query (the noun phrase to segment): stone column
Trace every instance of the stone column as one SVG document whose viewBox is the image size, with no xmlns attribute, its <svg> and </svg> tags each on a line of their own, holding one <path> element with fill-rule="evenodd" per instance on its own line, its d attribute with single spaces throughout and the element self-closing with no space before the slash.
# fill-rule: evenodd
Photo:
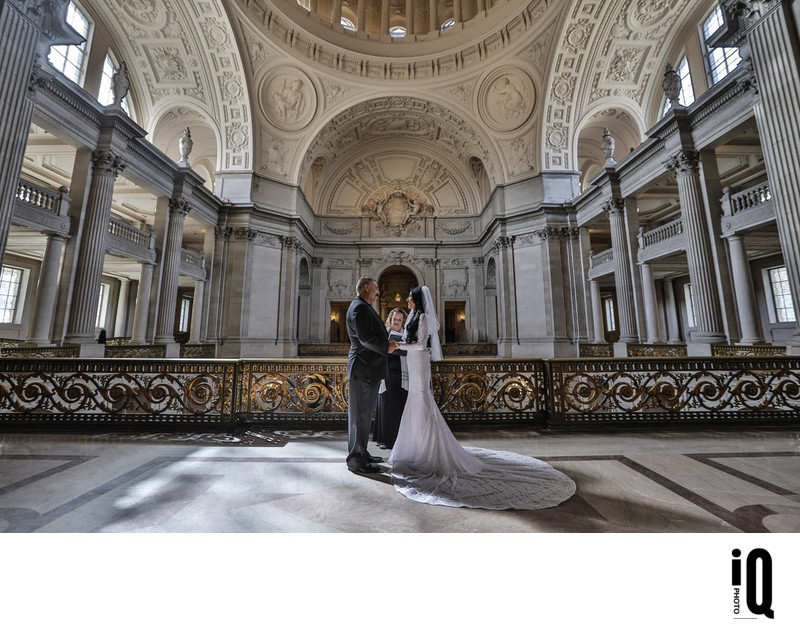
<svg viewBox="0 0 800 631">
<path fill-rule="evenodd" d="M 30 333 L 26 345 L 38 346 L 49 345 L 51 341 L 50 336 L 59 279 L 59 270 L 63 248 L 66 238 L 56 234 L 50 234 L 47 238 L 47 242 L 43 259 L 40 270 L 36 294 L 35 305 L 31 322 Z"/>
<path fill-rule="evenodd" d="M 669 161 L 668 166 L 674 173 L 677 180 L 683 227 L 686 237 L 688 265 L 695 305 L 696 332 L 692 341 L 703 344 L 722 343 L 726 341 L 721 315 L 721 311 L 713 265 L 713 259 L 705 210 L 702 206 L 697 153 L 692 151 L 682 151 Z M 710 348 L 704 349 L 698 348 L 696 353 L 710 354 Z"/>
<path fill-rule="evenodd" d="M 385 35 L 389 33 L 389 23 L 390 11 L 389 0 L 381 0 L 381 34 Z"/>
<path fill-rule="evenodd" d="M 626 235 L 623 200 L 616 198 L 604 203 L 604 209 L 608 214 L 611 227 L 611 237 L 613 252 L 614 271 L 619 317 L 620 343 L 636 343 L 638 339 L 636 322 L 630 259 L 630 252 Z"/>
<path fill-rule="evenodd" d="M 438 4 L 437 0 L 429 0 L 429 32 L 435 32 L 439 30 L 438 15 Z"/>
<path fill-rule="evenodd" d="M 169 220 L 161 280 L 160 299 L 154 343 L 159 344 L 167 344 L 174 343 L 174 324 L 182 245 L 184 220 L 190 209 L 189 205 L 183 198 L 171 198 L 169 204 Z"/>
<path fill-rule="evenodd" d="M 358 0 L 357 9 L 357 32 L 365 32 L 365 23 L 366 19 L 365 14 L 366 4 L 366 0 Z"/>
<path fill-rule="evenodd" d="M 203 312 L 205 280 L 197 279 L 195 283 L 194 293 L 192 305 L 192 311 L 189 344 L 197 344 L 203 342 L 201 331 Z"/>
<path fill-rule="evenodd" d="M 297 316 L 297 299 L 299 254 L 301 247 L 301 242 L 294 236 L 282 236 L 281 241 L 282 247 L 281 251 L 280 290 L 278 313 L 278 336 L 277 343 L 283 346 L 283 356 L 292 356 L 296 351 L 296 345 L 297 341 L 295 327 Z"/>
<path fill-rule="evenodd" d="M 332 18 L 331 19 L 332 23 L 337 25 L 341 23 L 341 4 L 342 0 L 333 0 Z"/>
<path fill-rule="evenodd" d="M 496 277 L 497 281 L 498 319 L 498 355 L 502 357 L 512 357 L 513 345 L 517 338 L 516 329 L 517 320 L 516 311 L 515 289 L 516 285 L 513 258 L 513 236 L 499 236 L 493 243 L 492 249 L 497 265 Z"/>
<path fill-rule="evenodd" d="M 725 2 L 734 12 L 740 24 L 745 29 L 748 46 L 742 49 L 745 64 L 752 64 L 757 90 L 757 98 L 754 108 L 773 198 L 777 227 L 793 301 L 796 309 L 800 306 L 800 145 L 797 141 L 800 118 L 800 54 L 798 50 L 796 12 L 792 15 L 792 3 L 747 0 L 738 2 Z M 789 352 L 800 353 L 800 317 L 798 319 Z"/>
<path fill-rule="evenodd" d="M 760 326 L 760 321 L 758 313 L 749 262 L 743 238 L 739 235 L 730 235 L 728 239 L 730 250 L 730 256 L 733 275 L 734 288 L 738 305 L 739 322 L 742 334 L 741 344 L 759 344 L 764 342 Z"/>
<path fill-rule="evenodd" d="M 479 14 L 485 12 L 486 10 L 486 0 L 478 0 L 477 3 L 477 9 Z"/>
<path fill-rule="evenodd" d="M 667 318 L 667 323 L 668 343 L 673 344 L 677 344 L 681 343 L 680 330 L 678 315 L 678 306 L 675 298 L 673 280 L 664 280 L 663 283 L 665 302 L 665 307 Z"/>
<path fill-rule="evenodd" d="M 590 283 L 594 336 L 593 343 L 598 344 L 605 344 L 603 310 L 601 298 L 600 285 L 599 281 L 591 279 Z"/>
<path fill-rule="evenodd" d="M 104 262 L 106 237 L 108 229 L 115 178 L 125 167 L 119 156 L 108 150 L 98 150 L 93 153 L 93 162 L 92 177 L 85 215 L 84 225 L 79 246 L 77 270 L 74 293 L 72 298 L 70 319 L 65 340 L 66 344 L 91 344 L 95 342 L 95 328 L 101 280 Z"/>
<path fill-rule="evenodd" d="M 647 331 L 647 344 L 663 343 L 660 332 L 657 300 L 651 266 L 647 262 L 640 265 L 641 271 L 643 294 Z"/>
<path fill-rule="evenodd" d="M 113 337 L 124 337 L 127 323 L 128 303 L 130 280 L 126 278 L 121 280 L 116 310 Z"/>
<path fill-rule="evenodd" d="M 65 22 L 68 0 L 50 0 L 34 4 L 21 0 L 0 0 L 0 31 L 3 35 L 0 41 L 0 84 L 2 91 L 0 102 L 0 262 L 4 255 L 15 198 L 33 111 L 32 93 L 29 88 L 36 88 L 35 80 L 44 74 L 41 68 L 47 66 L 46 55 L 50 44 L 77 43 L 83 40 Z"/>
<path fill-rule="evenodd" d="M 132 344 L 147 344 L 146 336 L 149 310 L 149 303 L 154 266 L 154 263 L 142 263 L 135 307 L 131 340 Z"/>
<path fill-rule="evenodd" d="M 454 12 L 454 20 L 456 24 L 460 24 L 463 21 L 462 16 L 462 0 L 454 0 L 453 4 Z"/>
<path fill-rule="evenodd" d="M 407 36 L 413 35 L 415 26 L 414 23 L 414 12 L 415 8 L 414 4 L 414 0 L 406 0 L 405 7 L 405 18 L 406 32 Z"/>
</svg>

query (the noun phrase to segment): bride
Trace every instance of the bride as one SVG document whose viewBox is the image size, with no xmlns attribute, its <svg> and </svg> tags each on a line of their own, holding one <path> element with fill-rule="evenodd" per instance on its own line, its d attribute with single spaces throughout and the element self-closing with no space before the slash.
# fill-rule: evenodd
<svg viewBox="0 0 800 631">
<path fill-rule="evenodd" d="M 402 416 L 398 436 L 388 462 L 392 467 L 392 477 L 396 489 L 408 498 L 424 503 L 458 507 L 493 509 L 537 509 L 556 506 L 574 494 L 576 485 L 570 478 L 542 461 L 514 453 L 461 446 L 450 431 L 434 399 L 431 387 L 431 356 L 437 361 L 443 359 L 438 334 L 439 325 L 430 292 L 427 287 L 412 288 L 407 304 L 411 311 L 406 327 L 405 342 L 398 345 L 407 352 L 409 380 L 408 397 Z M 431 354 L 427 351 L 430 340 Z"/>
</svg>

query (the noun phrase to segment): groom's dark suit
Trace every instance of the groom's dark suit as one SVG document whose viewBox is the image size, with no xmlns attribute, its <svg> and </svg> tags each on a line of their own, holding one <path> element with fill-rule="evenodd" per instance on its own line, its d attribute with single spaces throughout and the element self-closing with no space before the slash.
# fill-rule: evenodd
<svg viewBox="0 0 800 631">
<path fill-rule="evenodd" d="M 346 317 L 346 324 L 351 346 L 348 356 L 348 368 L 347 377 L 349 381 L 348 416 L 348 448 L 347 467 L 352 470 L 362 468 L 370 464 L 367 449 L 371 421 L 376 407 L 378 391 L 381 380 L 387 378 L 388 334 L 384 325 L 379 316 L 367 301 L 357 295 L 348 309 Z"/>
</svg>

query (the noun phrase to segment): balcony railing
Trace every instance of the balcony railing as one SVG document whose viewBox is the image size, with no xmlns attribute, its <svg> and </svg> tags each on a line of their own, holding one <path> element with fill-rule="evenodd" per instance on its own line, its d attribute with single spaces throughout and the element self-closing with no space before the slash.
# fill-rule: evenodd
<svg viewBox="0 0 800 631">
<path fill-rule="evenodd" d="M 58 215 L 62 215 L 66 214 L 66 209 L 64 206 L 64 200 L 69 201 L 68 191 L 67 187 L 60 187 L 58 194 L 47 189 L 21 179 L 18 181 L 17 198 L 27 205 Z"/>
<path fill-rule="evenodd" d="M 683 234 L 683 230 L 682 219 L 679 218 L 673 221 L 646 232 L 642 231 L 639 236 L 639 247 L 643 248 L 655 245 L 659 243 Z"/>
<path fill-rule="evenodd" d="M 590 263 L 590 269 L 598 267 L 606 263 L 613 261 L 613 248 L 602 251 L 597 254 L 591 254 L 589 259 Z"/>
<path fill-rule="evenodd" d="M 126 223 L 116 219 L 112 218 L 109 220 L 108 233 L 138 246 L 148 249 L 151 247 L 151 243 L 152 233 L 138 229 Z"/>
<path fill-rule="evenodd" d="M 181 249 L 181 261 L 185 263 L 199 267 L 205 269 L 205 258 L 204 254 L 195 252 L 191 250 L 185 249 Z"/>
<path fill-rule="evenodd" d="M 734 215 L 772 201 L 771 191 L 768 182 L 762 183 L 735 194 L 731 194 L 729 188 L 726 188 L 722 203 L 725 214 Z"/>
</svg>

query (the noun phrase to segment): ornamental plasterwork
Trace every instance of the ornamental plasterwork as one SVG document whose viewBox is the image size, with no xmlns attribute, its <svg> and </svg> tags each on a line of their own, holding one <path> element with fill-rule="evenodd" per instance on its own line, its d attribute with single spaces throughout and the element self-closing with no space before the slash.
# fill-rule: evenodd
<svg viewBox="0 0 800 631">
<path fill-rule="evenodd" d="M 485 124 L 496 131 L 507 132 L 517 130 L 527 122 L 535 106 L 535 90 L 533 82 L 529 75 L 521 69 L 511 66 L 504 66 L 495 69 L 484 79 L 478 91 L 477 108 Z"/>
<path fill-rule="evenodd" d="M 346 235 L 351 234 L 355 232 L 359 229 L 359 222 L 354 222 L 346 224 L 333 224 L 328 222 L 324 222 L 323 227 L 328 231 L 334 234 L 339 235 Z"/>
<path fill-rule="evenodd" d="M 284 177 L 288 175 L 286 168 L 291 154 L 294 148 L 295 143 L 273 136 L 262 129 L 262 160 L 261 169 L 268 172 Z"/>
<path fill-rule="evenodd" d="M 436 230 L 445 234 L 453 236 L 465 233 L 465 232 L 469 231 L 472 226 L 471 222 L 468 221 L 460 224 L 454 224 L 450 223 L 446 224 L 442 223 L 437 223 Z"/>
<path fill-rule="evenodd" d="M 351 260 L 349 269 L 342 269 L 329 267 L 327 271 L 327 281 L 328 289 L 327 293 L 328 297 L 339 298 L 350 298 L 354 294 L 356 282 L 355 274 L 355 270 Z"/>
<path fill-rule="evenodd" d="M 303 129 L 314 117 L 317 107 L 317 97 L 315 88 L 310 78 L 305 73 L 298 69 L 281 65 L 268 72 L 262 80 L 258 89 L 259 101 L 262 113 L 269 122 L 277 128 L 286 131 L 297 131 Z"/>
<path fill-rule="evenodd" d="M 561 3 L 556 0 L 532 0 L 498 30 L 489 34 L 480 41 L 469 44 L 459 50 L 452 50 L 417 61 L 391 61 L 343 49 L 311 35 L 297 26 L 271 3 L 266 0 L 235 0 L 239 9 L 255 27 L 260 26 L 272 41 L 289 48 L 296 54 L 331 69 L 359 76 L 378 79 L 399 81 L 449 75 L 453 72 L 472 68 L 497 58 L 530 32 L 545 34 L 550 25 L 543 19 L 546 13 L 554 7 L 561 9 Z"/>
<path fill-rule="evenodd" d="M 213 106 L 214 123 L 224 130 L 223 139 L 231 136 L 229 129 L 234 124 L 247 126 L 246 143 L 232 148 L 222 144 L 219 157 L 221 168 L 250 168 L 252 157 L 249 105 L 241 58 L 226 11 L 219 0 L 187 3 L 176 0 L 108 0 L 91 2 L 91 7 L 108 27 L 118 55 L 126 61 L 141 95 L 149 97 L 149 107 L 139 111 L 144 125 L 150 124 L 146 119 L 148 109 L 169 110 L 169 100 L 179 98 L 182 106 L 192 99 L 204 110 Z"/>
<path fill-rule="evenodd" d="M 441 275 L 441 287 L 442 295 L 448 297 L 454 297 L 467 296 L 469 293 L 469 275 L 468 270 L 442 270 Z"/>
<path fill-rule="evenodd" d="M 341 113 L 327 123 L 322 131 L 316 136 L 306 152 L 299 173 L 301 182 L 305 177 L 314 159 L 324 154 L 330 164 L 334 164 L 336 160 L 367 140 L 389 137 L 411 137 L 447 144 L 458 160 L 465 161 L 471 156 L 476 155 L 482 160 L 492 185 L 496 180 L 496 170 L 494 157 L 476 130 L 462 118 L 446 107 L 413 97 L 381 97 L 357 104 Z"/>
<path fill-rule="evenodd" d="M 576 114 L 598 99 L 611 97 L 629 99 L 634 107 L 644 107 L 646 94 L 660 88 L 659 72 L 663 69 L 663 55 L 673 42 L 668 35 L 686 11 L 691 0 L 620 0 L 604 3 L 593 0 L 579 0 L 574 5 L 561 34 L 559 49 L 551 69 L 547 93 L 551 100 L 545 112 L 542 168 L 574 168 L 576 156 L 570 155 Z"/>
<path fill-rule="evenodd" d="M 509 173 L 513 177 L 530 171 L 535 169 L 535 163 L 533 146 L 530 135 L 524 135 L 509 142 L 502 144 L 506 149 Z"/>
<path fill-rule="evenodd" d="M 421 226 L 416 225 L 419 220 L 433 215 L 434 211 L 433 207 L 425 202 L 409 196 L 400 190 L 385 196 L 381 196 L 362 207 L 362 215 L 370 217 L 374 221 L 378 223 L 376 227 L 378 231 L 388 235 L 399 236 L 403 234 L 412 234 L 420 231 Z"/>
</svg>

